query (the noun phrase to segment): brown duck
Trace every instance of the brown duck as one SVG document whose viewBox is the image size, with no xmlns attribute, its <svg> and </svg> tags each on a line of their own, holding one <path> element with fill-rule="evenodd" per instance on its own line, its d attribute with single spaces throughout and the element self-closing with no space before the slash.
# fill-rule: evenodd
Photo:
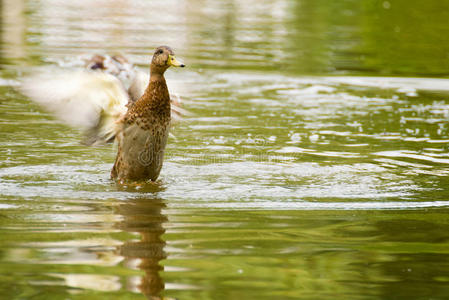
<svg viewBox="0 0 449 300">
<path fill-rule="evenodd" d="M 22 91 L 33 100 L 42 105 L 62 120 L 70 125 L 84 128 L 86 132 L 85 144 L 96 145 L 116 140 L 118 144 L 118 152 L 111 174 L 111 178 L 120 181 L 141 181 L 150 180 L 155 181 L 158 177 L 162 167 L 164 152 L 170 130 L 171 116 L 178 116 L 183 111 L 170 103 L 179 104 L 171 99 L 164 76 L 165 71 L 171 66 L 178 67 L 186 66 L 176 59 L 172 49 L 166 46 L 156 48 L 151 63 L 149 81 L 143 73 L 136 71 L 122 56 L 108 57 L 96 55 L 87 64 L 89 71 L 69 72 L 59 72 L 54 71 L 28 77 L 22 84 Z"/>
<path fill-rule="evenodd" d="M 117 135 L 118 145 L 118 151 L 116 160 L 111 173 L 112 178 L 121 180 L 125 179 L 138 180 L 145 179 L 156 180 L 159 175 L 162 165 L 164 152 L 168 137 L 170 125 L 171 115 L 170 96 L 164 76 L 164 72 L 171 66 L 184 67 L 184 65 L 175 59 L 173 51 L 168 47 L 163 46 L 156 49 L 150 68 L 150 78 L 149 83 L 142 97 L 129 107 L 128 111 L 120 122 L 122 126 Z"/>
</svg>

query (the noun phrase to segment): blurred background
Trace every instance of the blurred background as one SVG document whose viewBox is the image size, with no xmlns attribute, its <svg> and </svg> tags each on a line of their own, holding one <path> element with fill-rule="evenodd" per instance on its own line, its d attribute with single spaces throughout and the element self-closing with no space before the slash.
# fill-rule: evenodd
<svg viewBox="0 0 449 300">
<path fill-rule="evenodd" d="M 449 294 L 449 148 L 449 2 L 438 0 L 416 1 L 392 0 L 241 0 L 168 0 L 160 1 L 138 0 L 1 0 L 0 81 L 0 299 L 319 299 L 324 300 L 447 299 Z M 114 146 L 89 148 L 80 144 L 81 132 L 64 125 L 18 91 L 24 76 L 33 71 L 64 69 L 69 72 L 83 66 L 83 56 L 95 54 L 122 54 L 146 72 L 153 50 L 160 45 L 169 45 L 188 67 L 165 72 L 169 89 L 179 94 L 189 114 L 172 129 L 161 176 L 156 184 L 117 185 L 108 178 L 116 153 Z"/>
<path fill-rule="evenodd" d="M 439 0 L 419 1 L 346 0 L 342 1 L 288 1 L 284 0 L 256 1 L 169 0 L 162 4 L 155 1 L 70 1 L 48 0 L 38 1 L 4 0 L 2 6 L 2 64 L 43 62 L 49 59 L 65 59 L 67 55 L 73 53 L 99 51 L 121 51 L 130 54 L 140 63 L 144 63 L 153 48 L 161 44 L 169 44 L 192 65 L 197 68 L 261 70 L 272 70 L 300 74 L 350 74 L 442 77 L 448 75 L 449 59 L 449 38 L 446 22 L 449 16 L 449 4 Z"/>
</svg>

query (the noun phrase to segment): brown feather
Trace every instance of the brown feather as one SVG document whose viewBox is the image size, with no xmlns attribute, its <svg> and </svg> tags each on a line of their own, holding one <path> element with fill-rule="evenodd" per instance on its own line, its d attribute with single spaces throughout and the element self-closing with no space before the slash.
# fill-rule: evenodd
<svg viewBox="0 0 449 300">
<path fill-rule="evenodd" d="M 174 53 L 167 47 L 159 47 L 156 51 L 151 64 L 151 71 L 149 83 L 143 95 L 130 107 L 123 119 L 123 127 L 117 137 L 118 143 L 118 151 L 115 163 L 111 172 L 111 177 L 119 181 L 136 180 L 156 180 L 162 167 L 163 158 L 169 132 L 171 117 L 170 97 L 166 82 L 163 74 L 168 67 L 167 58 Z M 157 52 L 162 49 L 162 53 Z"/>
</svg>

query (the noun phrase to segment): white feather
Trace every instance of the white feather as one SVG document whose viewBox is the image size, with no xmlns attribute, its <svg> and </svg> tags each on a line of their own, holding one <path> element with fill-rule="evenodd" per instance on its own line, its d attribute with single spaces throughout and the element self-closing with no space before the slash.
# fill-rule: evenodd
<svg viewBox="0 0 449 300">
<path fill-rule="evenodd" d="M 138 100 L 143 94 L 148 84 L 149 80 L 149 75 L 146 74 L 138 70 L 135 70 L 134 74 L 134 78 L 132 80 L 129 88 L 128 91 L 131 101 L 134 102 Z"/>
<path fill-rule="evenodd" d="M 98 138 L 107 140 L 116 134 L 117 126 L 116 122 L 125 114 L 127 110 L 126 105 L 128 102 L 129 97 L 121 82 L 113 76 L 108 74 L 98 72 L 79 71 L 73 72 L 42 73 L 28 77 L 23 82 L 21 90 L 25 95 L 51 112 L 60 120 L 72 126 L 79 127 L 91 132 L 94 131 Z"/>
</svg>

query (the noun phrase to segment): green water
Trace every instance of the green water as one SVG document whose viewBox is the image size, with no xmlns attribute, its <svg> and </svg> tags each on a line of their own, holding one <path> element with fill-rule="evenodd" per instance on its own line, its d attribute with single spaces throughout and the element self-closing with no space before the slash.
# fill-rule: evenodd
<svg viewBox="0 0 449 300">
<path fill-rule="evenodd" d="M 119 1 L 3 0 L 1 8 L 0 100 L 0 299 L 279 299 L 449 299 L 449 127 L 449 5 L 444 1 L 352 1 L 248 1 Z M 180 95 L 191 114 L 173 128 L 159 183 L 140 186 L 119 186 L 108 179 L 115 155 L 113 146 L 88 148 L 80 144 L 81 132 L 63 125 L 16 90 L 24 73 L 50 67 L 74 70 L 83 54 L 123 52 L 144 69 L 154 48 L 162 44 L 170 45 L 189 68 L 166 72 L 170 90 Z"/>
</svg>

